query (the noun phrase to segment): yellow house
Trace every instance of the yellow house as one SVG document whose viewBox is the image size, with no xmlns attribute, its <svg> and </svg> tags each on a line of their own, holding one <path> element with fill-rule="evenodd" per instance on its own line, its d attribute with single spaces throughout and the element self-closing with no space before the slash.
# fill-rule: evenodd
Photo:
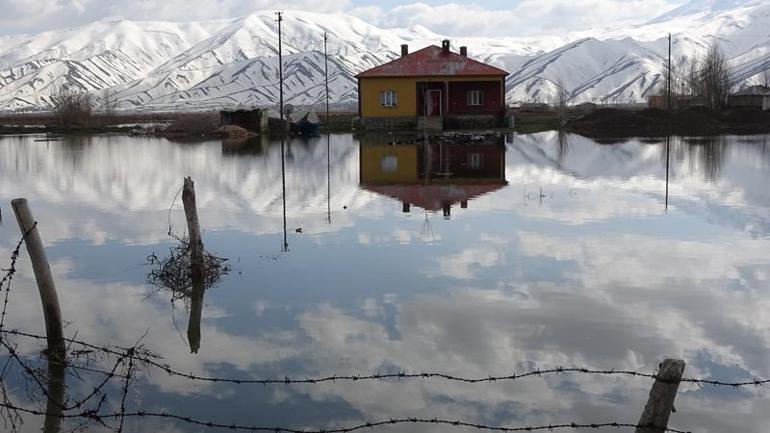
<svg viewBox="0 0 770 433">
<path fill-rule="evenodd" d="M 410 54 L 406 45 L 402 45 L 400 58 L 360 73 L 357 77 L 359 94 L 359 115 L 364 126 L 370 129 L 382 129 L 415 126 L 424 122 L 431 127 L 488 127 L 497 126 L 503 121 L 505 106 L 505 79 L 508 73 L 502 69 L 468 58 L 466 46 L 461 48 L 459 53 L 450 52 L 450 41 L 444 40 L 441 47 L 430 46 Z"/>
</svg>

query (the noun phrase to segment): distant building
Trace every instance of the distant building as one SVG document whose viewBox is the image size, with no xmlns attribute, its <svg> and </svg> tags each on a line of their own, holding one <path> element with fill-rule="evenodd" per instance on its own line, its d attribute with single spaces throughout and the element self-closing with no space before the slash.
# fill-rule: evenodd
<svg viewBox="0 0 770 433">
<path fill-rule="evenodd" d="M 671 94 L 671 101 L 672 109 L 685 109 L 690 107 L 706 105 L 706 102 L 702 97 L 678 94 Z M 648 97 L 648 108 L 655 108 L 664 110 L 668 108 L 668 96 L 664 94 L 656 94 Z"/>
<path fill-rule="evenodd" d="M 516 111 L 523 112 L 544 113 L 548 112 L 553 111 L 552 107 L 545 103 L 537 102 L 527 102 L 519 104 Z"/>
<path fill-rule="evenodd" d="M 364 127 L 372 129 L 394 129 L 408 127 L 425 126 L 431 129 L 440 129 L 444 127 L 464 128 L 501 126 L 504 122 L 505 108 L 505 79 L 508 73 L 503 70 L 469 58 L 466 47 L 461 47 L 460 53 L 450 52 L 450 41 L 444 40 L 441 47 L 430 46 L 409 54 L 407 45 L 402 45 L 401 58 L 360 73 L 357 77 L 359 93 L 359 115 Z"/>
<path fill-rule="evenodd" d="M 220 112 L 220 126 L 237 126 L 243 128 L 249 132 L 254 133 L 263 133 L 268 131 L 268 111 L 263 109 L 237 109 L 235 110 L 224 110 Z"/>
<path fill-rule="evenodd" d="M 730 108 L 743 107 L 748 107 L 759 108 L 766 111 L 770 111 L 770 87 L 762 86 L 752 86 L 738 92 L 729 96 L 728 100 L 728 104 Z"/>
</svg>

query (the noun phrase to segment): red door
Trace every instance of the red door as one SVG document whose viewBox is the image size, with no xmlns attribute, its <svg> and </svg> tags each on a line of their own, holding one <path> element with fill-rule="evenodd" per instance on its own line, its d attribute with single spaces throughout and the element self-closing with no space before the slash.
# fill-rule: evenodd
<svg viewBox="0 0 770 433">
<path fill-rule="evenodd" d="M 442 116 L 442 94 L 441 90 L 434 90 L 428 90 L 428 99 L 429 103 L 428 108 L 428 116 Z"/>
</svg>

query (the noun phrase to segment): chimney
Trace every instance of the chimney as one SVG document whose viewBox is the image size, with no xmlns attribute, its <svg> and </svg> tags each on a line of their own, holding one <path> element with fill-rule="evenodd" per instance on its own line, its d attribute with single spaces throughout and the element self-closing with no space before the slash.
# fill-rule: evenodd
<svg viewBox="0 0 770 433">
<path fill-rule="evenodd" d="M 450 41 L 448 40 L 443 40 L 442 43 L 442 53 L 447 54 L 450 52 Z"/>
<path fill-rule="evenodd" d="M 406 44 L 402 44 L 401 47 L 401 56 L 403 57 L 407 55 L 408 55 L 409 51 L 408 49 L 408 45 Z"/>
<path fill-rule="evenodd" d="M 461 46 L 460 49 L 460 55 L 464 57 L 467 57 L 467 46 Z"/>
</svg>

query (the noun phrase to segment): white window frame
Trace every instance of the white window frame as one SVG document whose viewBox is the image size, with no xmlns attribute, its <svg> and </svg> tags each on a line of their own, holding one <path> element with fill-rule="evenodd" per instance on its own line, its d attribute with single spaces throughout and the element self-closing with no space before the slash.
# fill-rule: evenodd
<svg viewBox="0 0 770 433">
<path fill-rule="evenodd" d="M 395 90 L 384 90 L 380 92 L 380 104 L 382 107 L 391 108 L 397 106 L 397 94 Z"/>
<path fill-rule="evenodd" d="M 398 155 L 389 154 L 383 156 L 380 161 L 380 168 L 383 173 L 396 173 L 398 170 Z"/>
<path fill-rule="evenodd" d="M 470 90 L 467 92 L 466 101 L 467 105 L 475 107 L 482 106 L 484 101 L 484 92 L 481 90 Z"/>
<path fill-rule="evenodd" d="M 468 156 L 468 165 L 470 169 L 474 170 L 478 170 L 482 168 L 483 164 L 483 157 L 481 153 L 469 153 Z"/>
</svg>

